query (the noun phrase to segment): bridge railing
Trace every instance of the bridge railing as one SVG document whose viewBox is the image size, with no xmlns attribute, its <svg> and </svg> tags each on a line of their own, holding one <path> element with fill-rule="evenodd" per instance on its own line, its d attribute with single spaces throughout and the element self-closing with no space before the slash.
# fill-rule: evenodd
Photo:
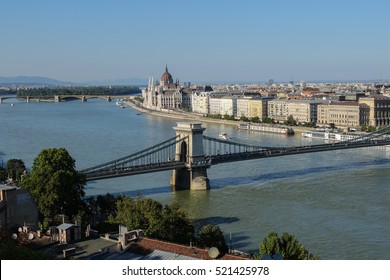
<svg viewBox="0 0 390 280">
<path fill-rule="evenodd" d="M 241 153 L 256 152 L 261 151 L 274 150 L 276 147 L 271 147 L 259 146 L 247 144 L 240 143 L 228 140 L 219 139 L 203 135 L 204 143 L 204 150 L 205 154 L 210 156 L 237 153 Z"/>
<path fill-rule="evenodd" d="M 350 140 L 345 141 L 343 141 L 347 143 L 352 142 L 366 141 L 379 140 L 386 139 L 390 137 L 390 125 L 388 125 L 376 131 L 362 135 L 362 136 L 354 138 Z"/>
</svg>

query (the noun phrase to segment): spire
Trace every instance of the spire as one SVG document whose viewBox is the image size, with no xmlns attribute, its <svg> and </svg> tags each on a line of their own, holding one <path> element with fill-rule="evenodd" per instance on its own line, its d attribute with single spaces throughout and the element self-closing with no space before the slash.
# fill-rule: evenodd
<svg viewBox="0 0 390 280">
<path fill-rule="evenodd" d="M 165 72 L 168 72 L 167 64 L 166 63 L 166 68 Z"/>
</svg>

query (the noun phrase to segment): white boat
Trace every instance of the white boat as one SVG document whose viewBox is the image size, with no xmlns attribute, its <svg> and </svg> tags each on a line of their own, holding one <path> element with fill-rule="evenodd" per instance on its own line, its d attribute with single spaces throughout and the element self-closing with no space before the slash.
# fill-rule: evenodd
<svg viewBox="0 0 390 280">
<path fill-rule="evenodd" d="M 246 130 L 263 132 L 276 133 L 281 134 L 290 135 L 294 134 L 294 130 L 292 128 L 284 126 L 279 126 L 266 124 L 252 123 L 242 123 L 238 125 L 238 129 Z"/>
<path fill-rule="evenodd" d="M 225 140 L 230 140 L 231 138 L 225 133 L 221 132 L 220 134 L 219 132 L 219 138 Z"/>
</svg>

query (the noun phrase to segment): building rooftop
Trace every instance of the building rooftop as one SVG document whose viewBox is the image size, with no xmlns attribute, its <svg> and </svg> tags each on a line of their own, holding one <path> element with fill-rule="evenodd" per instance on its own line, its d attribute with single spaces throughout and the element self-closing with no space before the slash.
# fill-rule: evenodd
<svg viewBox="0 0 390 280">
<path fill-rule="evenodd" d="M 64 223 L 62 224 L 58 226 L 57 225 L 57 229 L 60 229 L 65 230 L 75 226 L 76 225 L 68 223 Z"/>
<path fill-rule="evenodd" d="M 62 250 L 72 248 L 76 248 L 76 253 L 69 258 L 73 259 L 107 260 L 197 260 L 195 259 L 209 260 L 213 259 L 209 255 L 207 250 L 183 245 L 145 238 L 141 239 L 137 242 L 132 243 L 126 250 L 121 250 L 120 243 L 116 240 L 100 237 L 102 238 L 84 240 L 79 242 L 63 245 L 61 245 L 51 250 L 57 253 L 59 258 L 63 258 L 62 254 Z M 226 260 L 244 260 L 249 258 L 226 254 L 217 259 Z"/>
</svg>

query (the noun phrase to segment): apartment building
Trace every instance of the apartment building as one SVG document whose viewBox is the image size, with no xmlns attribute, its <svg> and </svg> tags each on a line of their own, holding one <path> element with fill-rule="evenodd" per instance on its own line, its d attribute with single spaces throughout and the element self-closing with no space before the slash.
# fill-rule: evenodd
<svg viewBox="0 0 390 280">
<path fill-rule="evenodd" d="M 237 97 L 235 96 L 225 96 L 220 99 L 221 101 L 221 108 L 220 114 L 223 115 L 227 114 L 228 115 L 233 116 L 237 116 Z"/>
<path fill-rule="evenodd" d="M 201 113 L 206 115 L 209 114 L 209 104 L 210 92 L 194 92 L 192 95 L 192 112 Z"/>
<path fill-rule="evenodd" d="M 334 102 L 327 104 L 322 104 L 318 106 L 318 117 L 317 124 L 320 125 L 334 124 L 336 127 L 343 128 L 358 128 L 369 123 L 369 119 L 370 107 L 365 104 L 360 104 L 357 102 Z"/>
<path fill-rule="evenodd" d="M 315 100 L 289 100 L 287 104 L 287 116 L 293 116 L 293 117 L 297 122 L 304 123 L 312 123 L 310 122 L 316 123 L 317 121 L 317 106 L 322 103 L 323 103 L 323 101 Z"/>
<path fill-rule="evenodd" d="M 209 114 L 213 115 L 220 114 L 221 110 L 221 100 L 222 96 L 210 96 L 209 99 Z"/>
<path fill-rule="evenodd" d="M 248 101 L 248 117 L 250 118 L 257 117 L 261 120 L 267 117 L 268 115 L 267 109 L 268 107 L 268 101 L 275 99 L 271 97 L 254 97 Z"/>
<path fill-rule="evenodd" d="M 248 108 L 249 100 L 251 100 L 251 97 L 238 97 L 237 100 L 237 110 L 236 117 L 241 118 L 239 117 L 245 116 L 243 117 L 248 117 L 249 113 L 248 112 Z"/>
<path fill-rule="evenodd" d="M 374 126 L 385 126 L 390 124 L 390 98 L 386 96 L 378 95 L 371 95 L 373 96 L 363 97 L 358 100 L 359 104 L 364 104 L 368 105 L 370 109 L 369 116 L 369 125 Z"/>
<path fill-rule="evenodd" d="M 209 113 L 214 115 L 218 114 L 222 115 L 222 116 L 226 114 L 232 116 L 236 116 L 237 114 L 237 98 L 236 96 L 224 95 L 219 95 L 211 94 L 209 100 Z"/>
<path fill-rule="evenodd" d="M 288 100 L 286 99 L 273 99 L 275 100 L 268 101 L 268 105 L 267 112 L 268 117 L 274 119 L 275 121 L 282 122 L 286 120 L 287 120 L 288 114 L 288 109 L 287 111 L 288 104 Z"/>
</svg>

